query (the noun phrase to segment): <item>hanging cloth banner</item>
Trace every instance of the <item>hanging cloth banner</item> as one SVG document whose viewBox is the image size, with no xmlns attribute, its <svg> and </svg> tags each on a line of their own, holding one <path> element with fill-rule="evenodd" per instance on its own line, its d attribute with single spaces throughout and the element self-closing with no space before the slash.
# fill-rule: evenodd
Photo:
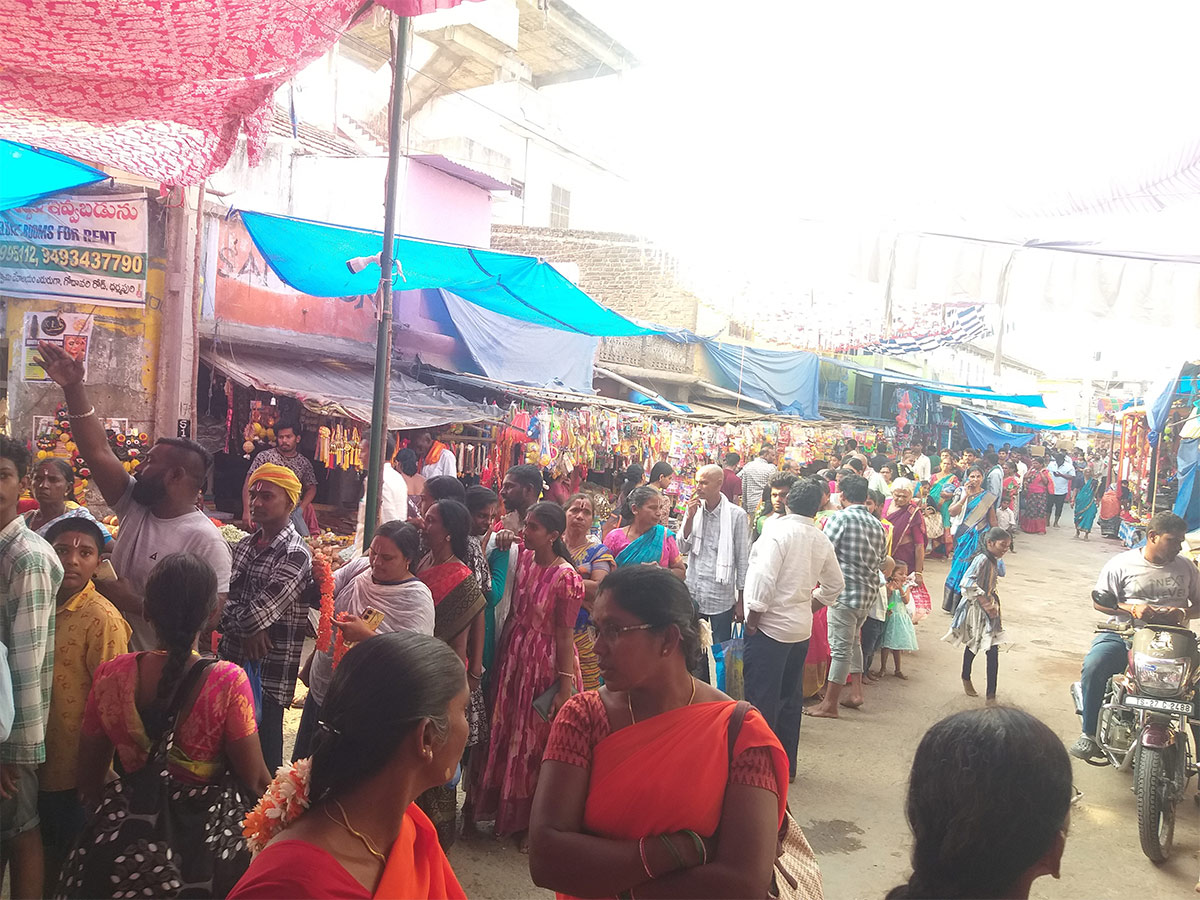
<svg viewBox="0 0 1200 900">
<path fill-rule="evenodd" d="M 804 351 L 777 351 L 706 340 L 702 343 L 720 387 L 769 403 L 781 413 L 812 421 L 821 420 L 818 410 L 818 378 L 820 357 Z"/>
<path fill-rule="evenodd" d="M 990 444 L 998 448 L 1006 443 L 1015 448 L 1024 446 L 1034 439 L 1034 434 L 1015 434 L 998 427 L 989 417 L 959 409 L 957 411 L 963 425 L 966 436 L 972 447 L 982 451 Z"/>
<path fill-rule="evenodd" d="M 399 265 L 393 280 L 394 291 L 442 288 L 473 304 L 508 317 L 554 329 L 592 336 L 638 336 L 658 333 L 598 304 L 548 263 L 538 258 L 400 237 L 396 239 L 394 255 Z M 375 294 L 380 279 L 379 258 L 383 233 L 243 210 L 238 214 L 268 265 L 287 285 L 313 296 L 342 298 Z"/>
</svg>

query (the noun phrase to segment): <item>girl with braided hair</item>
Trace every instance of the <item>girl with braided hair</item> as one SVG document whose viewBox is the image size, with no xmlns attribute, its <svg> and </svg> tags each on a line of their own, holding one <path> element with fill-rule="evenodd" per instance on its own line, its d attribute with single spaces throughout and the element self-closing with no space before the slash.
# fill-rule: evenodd
<svg viewBox="0 0 1200 900">
<path fill-rule="evenodd" d="M 152 888 L 158 897 L 175 896 L 182 886 L 206 885 L 222 897 L 241 872 L 235 872 L 228 884 L 218 884 L 213 867 L 246 852 L 238 821 L 245 810 L 228 809 L 227 821 L 206 823 L 210 816 L 192 817 L 199 830 L 194 834 L 175 833 L 160 827 L 161 808 L 140 810 L 138 791 L 145 786 L 140 771 L 163 759 L 171 804 L 180 812 L 220 787 L 228 770 L 242 786 L 246 796 L 259 796 L 270 782 L 257 733 L 253 695 L 244 669 L 235 663 L 202 658 L 197 651 L 200 635 L 212 629 L 217 609 L 217 576 L 209 564 L 192 553 L 166 555 L 152 570 L 146 582 L 144 613 L 156 636 L 155 650 L 121 655 L 96 667 L 83 718 L 77 784 L 86 809 L 98 811 L 67 864 L 60 892 L 70 896 L 120 896 L 125 889 Z M 116 777 L 110 771 L 114 753 L 119 757 L 127 787 L 105 786 Z M 229 834 L 234 847 L 213 845 L 214 825 Z M 163 758 L 160 742 L 169 729 L 172 735 Z M 128 849 L 148 842 L 158 849 L 148 852 Z M 135 820 L 145 820 L 145 828 L 121 830 Z M 98 828 L 104 841 L 89 843 Z M 130 806 L 122 815 L 116 808 Z M 173 819 L 172 828 L 183 830 Z"/>
</svg>

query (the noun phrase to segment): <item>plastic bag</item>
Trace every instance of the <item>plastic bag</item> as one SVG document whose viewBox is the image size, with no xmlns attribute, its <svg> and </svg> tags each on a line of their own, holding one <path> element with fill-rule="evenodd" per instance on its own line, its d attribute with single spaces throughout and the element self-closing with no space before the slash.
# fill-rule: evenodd
<svg viewBox="0 0 1200 900">
<path fill-rule="evenodd" d="M 712 651 L 715 663 L 716 687 L 735 700 L 744 700 L 744 650 L 743 627 L 739 624 L 734 626 L 731 639 L 724 642 L 713 644 Z"/>
</svg>

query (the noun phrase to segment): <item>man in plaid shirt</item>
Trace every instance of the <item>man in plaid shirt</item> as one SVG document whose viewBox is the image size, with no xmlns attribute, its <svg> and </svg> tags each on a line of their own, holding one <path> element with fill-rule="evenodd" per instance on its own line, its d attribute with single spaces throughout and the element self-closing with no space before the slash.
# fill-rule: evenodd
<svg viewBox="0 0 1200 900">
<path fill-rule="evenodd" d="M 266 463 L 250 474 L 250 516 L 259 529 L 234 548 L 229 598 L 222 615 L 219 656 L 244 666 L 254 682 L 256 672 L 261 680 L 260 721 L 259 732 L 265 763 L 272 773 L 283 763 L 283 712 L 292 702 L 305 633 L 308 607 L 306 593 L 313 582 L 311 553 L 290 519 L 301 493 L 301 483 L 288 468 Z"/>
<path fill-rule="evenodd" d="M 820 703 L 806 710 L 807 714 L 818 717 L 837 718 L 840 693 L 849 679 L 850 696 L 841 704 L 856 709 L 863 705 L 862 684 L 863 657 L 860 632 L 880 588 L 879 573 L 886 556 L 886 537 L 882 525 L 863 505 L 867 499 L 868 481 L 860 475 L 847 475 L 841 481 L 843 509 L 828 520 L 823 532 L 833 545 L 846 585 L 828 614 L 828 631 L 832 658 L 824 698 Z"/>
<path fill-rule="evenodd" d="M 51 545 L 29 529 L 18 512 L 18 502 L 27 479 L 30 454 L 23 444 L 0 434 L 0 642 L 7 647 L 14 702 L 14 716 L 11 734 L 0 746 L 0 844 L 11 863 L 11 895 L 15 897 L 43 897 L 43 848 L 39 826 L 37 766 L 45 761 L 45 734 L 52 686 L 56 597 L 64 573 Z"/>
</svg>

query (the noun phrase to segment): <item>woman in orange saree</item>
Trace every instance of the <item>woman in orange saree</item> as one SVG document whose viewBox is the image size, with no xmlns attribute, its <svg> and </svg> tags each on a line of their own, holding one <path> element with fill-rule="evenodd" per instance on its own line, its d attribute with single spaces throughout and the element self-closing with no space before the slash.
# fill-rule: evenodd
<svg viewBox="0 0 1200 900">
<path fill-rule="evenodd" d="M 694 606 L 684 584 L 659 567 L 638 566 L 617 570 L 604 580 L 594 606 L 593 627 L 604 687 L 572 697 L 559 712 L 551 732 L 534 801 L 530 834 L 530 871 L 535 883 L 565 896 L 664 896 L 763 897 L 770 885 L 787 795 L 788 764 L 781 745 L 757 710 L 747 710 L 739 726 L 731 723 L 737 704 L 715 688 L 691 678 L 690 669 L 700 649 Z M 729 745 L 730 727 L 738 729 L 732 754 Z"/>
<path fill-rule="evenodd" d="M 336 671 L 329 688 L 311 760 L 301 760 L 279 774 L 245 822 L 244 830 L 255 858 L 229 898 L 442 898 L 466 900 L 440 844 L 435 827 L 414 802 L 419 793 L 449 780 L 467 738 L 466 708 L 468 693 L 463 663 L 442 640 L 411 631 L 376 635 L 351 648 Z"/>
</svg>

